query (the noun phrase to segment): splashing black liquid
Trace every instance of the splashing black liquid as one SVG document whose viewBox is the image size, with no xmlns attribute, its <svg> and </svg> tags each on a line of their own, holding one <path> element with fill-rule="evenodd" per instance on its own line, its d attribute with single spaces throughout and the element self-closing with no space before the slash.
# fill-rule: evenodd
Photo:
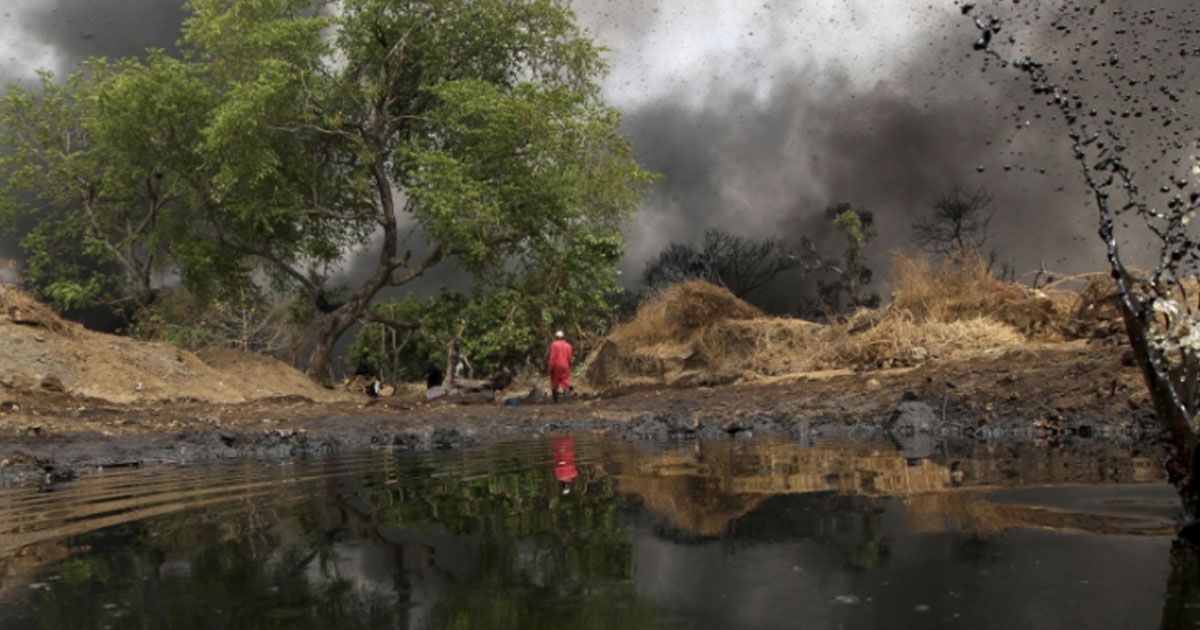
<svg viewBox="0 0 1200 630">
<path fill-rule="evenodd" d="M 1145 8 L 1102 2 L 1066 2 L 1051 9 L 1036 7 L 973 18 L 979 37 L 973 45 L 988 61 L 1023 74 L 1033 97 L 1055 112 L 1064 124 L 1071 150 L 1097 210 L 1098 232 L 1104 246 L 1129 341 L 1147 384 L 1168 449 L 1167 472 L 1193 522 L 1200 517 L 1200 472 L 1196 417 L 1200 409 L 1200 304 L 1196 292 L 1200 270 L 1200 240 L 1193 235 L 1191 223 L 1200 204 L 1196 183 L 1179 170 L 1195 167 L 1198 158 L 1184 155 L 1188 148 L 1200 149 L 1191 112 L 1180 95 L 1193 91 L 1190 73 L 1195 71 L 1198 9 L 1190 3 L 1171 8 Z M 1031 31 L 1048 22 L 1053 35 L 1022 46 L 1014 36 L 1004 50 L 996 48 L 994 36 L 1006 21 Z M 1121 255 L 1124 244 L 1148 247 L 1155 253 L 1153 268 L 1144 275 L 1128 268 Z M 1144 187 L 1146 179 L 1165 182 Z M 971 13 L 972 5 L 963 5 L 963 14 Z M 1131 216 L 1142 220 L 1130 226 Z"/>
</svg>

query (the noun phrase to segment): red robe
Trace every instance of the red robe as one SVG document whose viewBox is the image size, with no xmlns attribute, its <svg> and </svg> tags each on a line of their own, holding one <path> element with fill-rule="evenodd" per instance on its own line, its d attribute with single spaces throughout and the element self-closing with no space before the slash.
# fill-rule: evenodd
<svg viewBox="0 0 1200 630">
<path fill-rule="evenodd" d="M 563 437 L 555 440 L 553 445 L 555 476 L 558 481 L 562 483 L 568 483 L 574 480 L 578 475 L 578 470 L 575 464 L 574 442 L 573 437 Z"/>
<path fill-rule="evenodd" d="M 568 391 L 570 386 L 570 372 L 573 355 L 573 347 L 565 340 L 559 339 L 550 344 L 549 367 L 551 386 L 551 391 Z"/>
</svg>

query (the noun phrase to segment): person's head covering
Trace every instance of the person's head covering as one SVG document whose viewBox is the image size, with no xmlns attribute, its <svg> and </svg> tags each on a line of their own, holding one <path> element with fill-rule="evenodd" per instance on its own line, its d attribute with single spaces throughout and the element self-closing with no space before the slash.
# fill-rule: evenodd
<svg viewBox="0 0 1200 630">
<path fill-rule="evenodd" d="M 556 330 L 555 337 L 558 339 L 562 339 L 566 336 L 562 330 L 558 330 L 557 332 Z"/>
</svg>

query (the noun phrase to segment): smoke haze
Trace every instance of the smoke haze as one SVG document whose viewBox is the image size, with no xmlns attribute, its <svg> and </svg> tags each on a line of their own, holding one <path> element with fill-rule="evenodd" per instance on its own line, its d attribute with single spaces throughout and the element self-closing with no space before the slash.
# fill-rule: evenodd
<svg viewBox="0 0 1200 630">
<path fill-rule="evenodd" d="M 954 185 L 991 190 L 997 212 L 990 246 L 1021 273 L 1045 264 L 1062 272 L 1095 269 L 1103 263 L 1094 239 L 1094 215 L 1056 120 L 1042 119 L 1028 92 L 1017 73 L 986 65 L 969 48 L 977 33 L 955 2 L 914 5 L 910 0 L 779 0 L 754 4 L 739 0 L 576 0 L 580 23 L 608 48 L 611 72 L 603 87 L 610 102 L 625 113 L 625 127 L 645 165 L 664 175 L 629 230 L 628 250 L 622 265 L 628 285 L 635 285 L 646 262 L 670 242 L 696 241 L 706 229 L 719 228 L 744 236 L 811 237 L 830 256 L 839 250 L 822 214 L 827 206 L 844 201 L 874 211 L 880 235 L 870 264 L 883 270 L 888 249 L 909 247 L 910 225 L 935 197 Z M 0 32 L 0 79 L 26 81 L 37 66 L 68 70 L 86 55 L 134 55 L 148 46 L 173 47 L 183 15 L 179 0 L 18 0 L 4 9 Z M 1037 26 L 1023 26 L 1036 47 L 1042 36 Z"/>
<path fill-rule="evenodd" d="M 626 126 L 647 166 L 666 175 L 631 231 L 624 271 L 633 275 L 668 241 L 696 240 L 705 229 L 717 228 L 748 236 L 781 235 L 794 240 L 808 235 L 830 256 L 839 251 L 822 213 L 827 206 L 844 201 L 875 212 L 880 235 L 870 263 L 883 270 L 888 250 L 908 247 L 911 223 L 936 196 L 954 185 L 992 190 L 998 211 L 991 246 L 1020 272 L 1037 267 L 1043 260 L 1052 268 L 1085 269 L 1101 263 L 1086 237 L 1094 231 L 1080 186 L 1064 186 L 1055 175 L 1068 161 L 1067 147 L 1033 138 L 1002 114 L 1026 99 L 1018 77 L 980 74 L 981 59 L 969 54 L 974 31 L 957 6 L 915 8 L 908 2 L 828 3 L 823 7 L 792 0 L 736 11 L 737 2 L 716 3 L 707 18 L 689 2 L 664 0 L 580 13 L 602 41 L 615 50 L 609 97 L 626 112 Z M 651 64 L 666 59 L 666 71 Z"/>
</svg>

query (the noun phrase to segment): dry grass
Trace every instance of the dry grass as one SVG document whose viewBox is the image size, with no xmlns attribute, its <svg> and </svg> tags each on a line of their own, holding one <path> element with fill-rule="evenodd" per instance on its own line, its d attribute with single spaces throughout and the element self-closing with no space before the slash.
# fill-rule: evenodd
<svg viewBox="0 0 1200 630">
<path fill-rule="evenodd" d="M 763 317 L 763 312 L 739 299 L 726 289 L 703 281 L 695 280 L 670 286 L 642 304 L 631 320 L 618 326 L 613 330 L 612 337 L 622 342 L 650 344 L 687 341 L 697 329 L 725 320 L 747 320 Z"/>
<path fill-rule="evenodd" d="M 986 317 L 979 317 L 949 321 L 919 321 L 905 311 L 895 311 L 867 330 L 856 334 L 849 333 L 850 325 L 832 327 L 826 331 L 823 347 L 822 366 L 829 368 L 843 367 L 870 368 L 909 366 L 934 358 L 944 359 L 975 355 L 992 349 L 1012 347 L 1026 342 L 1027 338 L 1011 325 Z"/>
<path fill-rule="evenodd" d="M 825 337 L 826 366 L 886 367 L 919 363 L 931 358 L 954 358 L 1021 344 L 1031 340 L 1060 341 L 1068 335 L 1079 298 L 1076 293 L 1065 291 L 1041 291 L 1002 281 L 992 276 L 984 258 L 974 256 L 948 261 L 936 269 L 926 260 L 894 254 L 891 263 L 892 301 L 886 308 L 872 311 L 859 311 L 845 322 L 830 326 Z"/>
<path fill-rule="evenodd" d="M 693 345 L 698 356 L 704 358 L 707 363 L 719 365 L 727 372 L 770 376 L 821 369 L 823 364 L 819 351 L 824 327 L 816 323 L 798 319 L 762 317 L 757 319 L 720 322 L 703 330 L 696 338 Z"/>
<path fill-rule="evenodd" d="M 935 270 L 927 260 L 894 254 L 891 261 L 892 302 L 886 310 L 916 322 L 936 322 L 945 323 L 985 318 L 1008 324 L 1030 339 L 1062 340 L 1078 301 L 1078 294 L 1066 291 L 1040 291 L 1001 281 L 992 276 L 984 259 L 977 255 L 949 261 Z"/>
<path fill-rule="evenodd" d="M 78 326 L 62 319 L 54 311 L 23 292 L 15 288 L 7 288 L 0 286 L 0 316 L 16 324 L 44 328 L 52 331 L 61 335 L 70 335 L 77 330 Z"/>
<path fill-rule="evenodd" d="M 936 269 L 926 261 L 895 255 L 892 261 L 893 302 L 881 309 L 861 311 L 827 326 L 795 319 L 767 317 L 722 288 L 696 281 L 674 286 L 644 304 L 632 320 L 616 328 L 589 360 L 588 378 L 597 386 L 640 383 L 713 383 L 837 369 L 873 369 L 916 365 L 927 360 L 961 358 L 1036 341 L 1057 341 L 1075 336 L 1082 297 L 1074 291 L 1031 289 L 995 279 L 980 256 L 952 261 Z"/>
</svg>

